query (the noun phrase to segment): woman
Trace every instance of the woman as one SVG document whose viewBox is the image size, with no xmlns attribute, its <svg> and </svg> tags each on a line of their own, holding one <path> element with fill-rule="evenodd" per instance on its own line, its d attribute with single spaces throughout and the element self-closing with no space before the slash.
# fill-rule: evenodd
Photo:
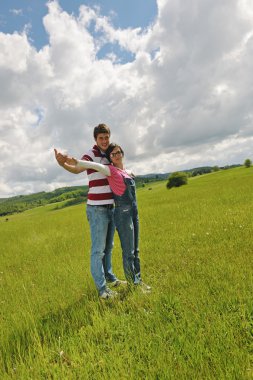
<svg viewBox="0 0 253 380">
<path fill-rule="evenodd" d="M 124 152 L 118 144 L 111 143 L 105 153 L 111 165 L 105 165 L 93 162 L 72 159 L 77 166 L 81 166 L 87 169 L 93 169 L 103 173 L 108 177 L 108 181 L 114 196 L 115 207 L 114 216 L 115 223 L 119 236 L 121 244 L 123 257 L 123 266 L 126 279 L 130 282 L 141 287 L 144 292 L 150 291 L 151 287 L 142 282 L 140 270 L 139 247 L 139 222 L 135 188 L 135 181 L 124 168 L 123 163 Z"/>
</svg>

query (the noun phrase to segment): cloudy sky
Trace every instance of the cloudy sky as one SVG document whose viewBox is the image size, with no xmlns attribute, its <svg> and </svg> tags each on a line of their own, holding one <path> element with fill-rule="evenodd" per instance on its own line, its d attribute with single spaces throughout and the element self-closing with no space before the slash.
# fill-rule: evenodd
<svg viewBox="0 0 253 380">
<path fill-rule="evenodd" d="M 253 158 L 253 0 L 114 0 L 74 1 L 12 0 L 0 3 L 0 105 L 1 109 L 0 126 L 0 197 L 44 191 L 49 191 L 62 186 L 79 185 L 87 183 L 85 174 L 75 175 L 68 173 L 56 164 L 53 153 L 54 146 L 79 158 L 93 143 L 93 127 L 102 121 L 111 127 L 113 141 L 121 143 L 126 153 L 126 164 L 137 174 L 156 172 L 162 173 L 206 165 L 223 165 L 243 162 L 245 158 Z"/>
</svg>

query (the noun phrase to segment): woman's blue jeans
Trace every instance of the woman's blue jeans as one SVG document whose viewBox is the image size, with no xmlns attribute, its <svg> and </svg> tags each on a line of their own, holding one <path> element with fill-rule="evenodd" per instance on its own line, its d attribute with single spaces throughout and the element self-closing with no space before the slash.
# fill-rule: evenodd
<svg viewBox="0 0 253 380">
<path fill-rule="evenodd" d="M 121 244 L 122 249 L 123 263 L 124 272 L 127 280 L 134 283 L 134 284 L 138 284 L 141 280 L 140 268 L 139 249 L 139 224 L 138 211 L 136 201 L 130 204 L 122 201 L 119 203 L 115 202 L 116 205 L 114 213 L 114 217 L 116 228 L 118 232 Z"/>
<path fill-rule="evenodd" d="M 102 294 L 106 288 L 106 279 L 108 282 L 112 282 L 117 279 L 112 270 L 112 256 L 113 240 L 115 229 L 114 219 L 113 217 L 114 209 L 109 208 L 100 206 L 95 206 L 87 205 L 86 212 L 90 227 L 91 241 L 91 273 L 94 280 L 96 286 L 100 294 Z"/>
</svg>

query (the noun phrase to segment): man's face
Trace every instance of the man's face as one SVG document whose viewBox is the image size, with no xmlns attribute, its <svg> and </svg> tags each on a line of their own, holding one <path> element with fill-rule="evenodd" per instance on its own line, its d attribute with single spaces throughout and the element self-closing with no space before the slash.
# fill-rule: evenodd
<svg viewBox="0 0 253 380">
<path fill-rule="evenodd" d="M 99 133 L 97 136 L 96 140 L 95 140 L 97 145 L 101 151 L 105 152 L 107 149 L 109 145 L 110 141 L 110 137 L 108 133 Z"/>
</svg>

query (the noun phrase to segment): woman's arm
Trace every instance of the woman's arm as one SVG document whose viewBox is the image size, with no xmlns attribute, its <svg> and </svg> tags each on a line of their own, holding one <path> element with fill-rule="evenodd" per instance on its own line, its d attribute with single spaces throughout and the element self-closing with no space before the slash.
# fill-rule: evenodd
<svg viewBox="0 0 253 380">
<path fill-rule="evenodd" d="M 105 165 L 98 163 L 97 163 L 90 161 L 83 160 L 79 160 L 72 158 L 73 162 L 75 162 L 77 168 L 93 169 L 100 172 L 105 175 L 108 176 L 112 175 L 111 174 L 110 170 L 109 165 Z"/>
</svg>

